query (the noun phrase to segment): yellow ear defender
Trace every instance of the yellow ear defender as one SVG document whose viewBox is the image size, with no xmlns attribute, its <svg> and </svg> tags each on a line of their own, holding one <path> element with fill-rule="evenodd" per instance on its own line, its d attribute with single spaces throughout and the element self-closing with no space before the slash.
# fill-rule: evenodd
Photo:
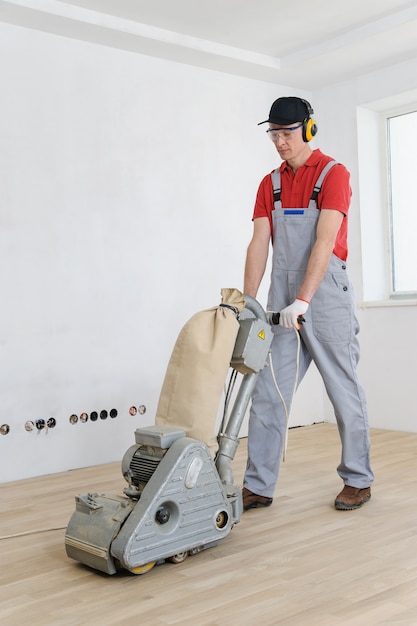
<svg viewBox="0 0 417 626">
<path fill-rule="evenodd" d="M 313 109 L 308 101 L 302 99 L 303 104 L 306 106 L 307 112 L 307 116 L 303 122 L 302 133 L 302 137 L 304 142 L 308 142 L 312 140 L 317 133 L 318 129 L 317 125 L 314 119 L 311 117 L 314 113 Z"/>
</svg>

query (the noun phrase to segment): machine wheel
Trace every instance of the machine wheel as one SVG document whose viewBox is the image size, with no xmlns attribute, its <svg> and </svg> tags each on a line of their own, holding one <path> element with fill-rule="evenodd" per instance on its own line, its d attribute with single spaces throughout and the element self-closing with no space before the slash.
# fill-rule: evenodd
<svg viewBox="0 0 417 626">
<path fill-rule="evenodd" d="M 217 514 L 215 522 L 218 529 L 219 528 L 224 528 L 226 525 L 228 521 L 228 516 L 226 512 L 225 511 L 221 511 Z"/>
<path fill-rule="evenodd" d="M 133 574 L 140 575 L 144 574 L 151 570 L 154 566 L 156 563 L 156 561 L 153 561 L 141 566 L 136 567 L 138 568 L 133 568 L 130 570 Z"/>
<path fill-rule="evenodd" d="M 186 552 L 181 552 L 168 558 L 168 561 L 172 563 L 177 564 L 181 563 L 187 558 L 188 554 L 187 550 Z"/>
</svg>

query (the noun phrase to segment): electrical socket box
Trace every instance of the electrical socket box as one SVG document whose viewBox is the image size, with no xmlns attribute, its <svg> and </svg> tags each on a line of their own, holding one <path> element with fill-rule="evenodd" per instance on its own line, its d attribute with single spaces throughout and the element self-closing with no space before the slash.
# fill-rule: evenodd
<svg viewBox="0 0 417 626">
<path fill-rule="evenodd" d="M 137 445 L 145 445 L 158 447 L 164 449 L 168 449 L 174 441 L 180 438 L 186 437 L 186 432 L 182 429 L 175 427 L 160 425 L 153 425 L 143 428 L 137 428 L 135 431 L 135 440 Z"/>
</svg>

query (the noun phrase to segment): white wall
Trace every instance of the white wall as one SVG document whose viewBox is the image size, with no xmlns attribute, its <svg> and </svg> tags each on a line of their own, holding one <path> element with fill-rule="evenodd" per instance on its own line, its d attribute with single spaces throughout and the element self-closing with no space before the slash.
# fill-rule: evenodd
<svg viewBox="0 0 417 626">
<path fill-rule="evenodd" d="M 0 172 L 2 192 L 0 234 L 0 348 L 0 424 L 10 424 L 10 434 L 0 437 L 0 482 L 118 460 L 133 442 L 136 427 L 153 423 L 159 393 L 171 351 L 181 327 L 195 312 L 219 304 L 221 287 L 242 287 L 244 256 L 252 232 L 251 217 L 257 185 L 264 174 L 276 165 L 276 155 L 256 123 L 264 118 L 273 99 L 288 92 L 284 88 L 7 25 L 0 25 L 0 75 L 2 94 L 0 101 Z M 316 389 L 297 402 L 302 408 L 300 422 L 322 420 L 322 395 Z M 69 415 L 117 408 L 118 418 L 70 425 Z M 25 432 L 24 422 L 53 417 L 58 421 L 54 430 Z M 145 416 L 129 416 L 130 405 L 148 407 Z M 267 300 L 265 286 L 259 299 Z"/>
<path fill-rule="evenodd" d="M 265 117 L 273 98 L 290 93 L 312 99 L 320 129 L 316 144 L 346 164 L 352 172 L 353 198 L 350 237 L 350 271 L 361 303 L 361 241 L 358 188 L 356 105 L 409 87 L 417 75 L 415 62 L 311 94 L 277 86 L 0 24 L 1 85 L 0 114 L 0 185 L 3 193 L 0 208 L 0 349 L 0 424 L 10 424 L 10 434 L 0 437 L 0 483 L 120 459 L 132 442 L 136 427 L 152 423 L 165 370 L 175 340 L 183 324 L 197 311 L 218 304 L 222 286 L 241 287 L 245 252 L 251 233 L 251 217 L 256 188 L 262 176 L 277 164 L 275 153 L 256 123 Z M 415 308 L 360 308 L 362 354 L 361 375 L 367 390 L 372 426 L 416 431 L 412 378 L 416 367 Z M 291 426 L 333 418 L 316 371 L 312 369 L 303 383 L 294 405 Z M 118 418 L 69 425 L 69 415 L 117 408 Z M 25 421 L 53 417 L 58 421 L 55 430 L 27 433 L 24 428 Z M 130 405 L 146 405 L 145 416 L 129 416 Z M 267 279 L 258 297 L 265 304 Z"/>
</svg>

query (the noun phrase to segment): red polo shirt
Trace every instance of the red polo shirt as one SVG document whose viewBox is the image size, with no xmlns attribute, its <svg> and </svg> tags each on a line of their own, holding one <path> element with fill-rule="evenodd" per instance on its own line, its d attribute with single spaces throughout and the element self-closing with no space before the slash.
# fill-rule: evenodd
<svg viewBox="0 0 417 626">
<path fill-rule="evenodd" d="M 285 161 L 280 166 L 282 192 L 281 193 L 282 208 L 307 208 L 316 182 L 321 172 L 327 163 L 333 159 L 317 149 L 312 152 L 306 163 L 299 168 L 295 174 Z M 347 237 L 348 221 L 347 217 L 351 198 L 350 175 L 347 169 L 342 164 L 337 164 L 327 173 L 317 200 L 317 209 L 333 209 L 341 212 L 346 216 L 343 220 L 335 242 L 334 253 L 339 259 L 346 260 L 348 254 Z M 272 212 L 274 208 L 272 179 L 270 173 L 262 180 L 258 189 L 254 211 L 253 218 L 268 217 L 271 225 L 271 237 L 273 237 L 273 231 Z"/>
</svg>

